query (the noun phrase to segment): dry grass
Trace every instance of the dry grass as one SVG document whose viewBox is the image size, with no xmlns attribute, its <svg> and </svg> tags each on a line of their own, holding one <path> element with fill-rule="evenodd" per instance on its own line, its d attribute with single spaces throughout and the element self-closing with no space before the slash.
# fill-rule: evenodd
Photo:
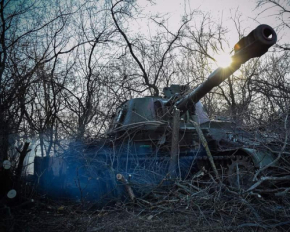
<svg viewBox="0 0 290 232">
<path fill-rule="evenodd" d="M 200 181 L 198 184 L 192 181 L 180 181 L 170 188 L 160 188 L 155 190 L 144 199 L 138 199 L 134 202 L 127 201 L 126 203 L 117 202 L 113 205 L 105 207 L 102 209 L 95 209 L 92 204 L 88 203 L 79 204 L 73 203 L 52 201 L 47 199 L 35 199 L 34 202 L 28 201 L 19 205 L 15 204 L 9 208 L 1 209 L 5 216 L 2 218 L 1 231 L 25 231 L 34 232 L 59 231 L 63 232 L 70 231 L 165 231 L 240 231 L 287 231 L 290 223 L 290 198 L 289 193 L 279 197 L 270 194 L 262 196 L 254 192 L 238 192 L 231 190 L 223 184 L 219 184 L 213 180 L 205 182 Z"/>
</svg>

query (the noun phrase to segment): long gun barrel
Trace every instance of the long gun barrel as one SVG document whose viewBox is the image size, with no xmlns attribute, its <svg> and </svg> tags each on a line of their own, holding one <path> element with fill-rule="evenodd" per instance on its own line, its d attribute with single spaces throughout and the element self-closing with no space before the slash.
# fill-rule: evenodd
<svg viewBox="0 0 290 232">
<path fill-rule="evenodd" d="M 182 113 L 189 109 L 189 107 L 195 104 L 203 97 L 215 87 L 219 85 L 237 70 L 240 68 L 241 64 L 245 63 L 250 59 L 255 57 L 259 57 L 266 53 L 270 47 L 274 45 L 277 41 L 277 37 L 276 33 L 273 28 L 267 25 L 262 24 L 252 31 L 245 37 L 244 37 L 235 45 L 234 49 L 235 53 L 232 57 L 232 62 L 230 66 L 226 68 L 220 68 L 216 69 L 213 73 L 211 73 L 207 80 L 191 92 L 181 99 L 174 104 Z"/>
</svg>

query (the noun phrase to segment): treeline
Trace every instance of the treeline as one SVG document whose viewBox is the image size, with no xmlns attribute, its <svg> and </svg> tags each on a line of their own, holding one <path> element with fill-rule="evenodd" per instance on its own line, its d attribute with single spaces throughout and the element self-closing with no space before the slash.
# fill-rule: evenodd
<svg viewBox="0 0 290 232">
<path fill-rule="evenodd" d="M 19 153 L 14 149 L 19 143 L 33 138 L 40 142 L 37 148 L 43 157 L 63 148 L 62 141 L 81 140 L 89 136 L 96 138 L 104 134 L 117 106 L 128 99 L 139 96 L 162 94 L 162 88 L 174 83 L 188 84 L 193 88 L 202 82 L 216 67 L 215 55 L 223 51 L 228 43 L 227 38 L 229 31 L 222 25 L 214 21 L 209 14 L 195 10 L 184 15 L 180 22 L 180 27 L 173 31 L 167 24 L 166 16 L 149 16 L 144 14 L 137 1 L 132 0 L 86 1 L 82 2 L 71 0 L 46 1 L 4 0 L 0 2 L 0 18 L 1 22 L 0 37 L 0 163 Z M 289 111 L 290 84 L 289 75 L 289 44 L 278 41 L 278 45 L 265 56 L 247 63 L 237 72 L 202 100 L 211 118 L 218 116 L 228 117 L 240 124 L 250 128 L 265 131 L 265 126 L 272 125 L 275 135 L 285 134 L 284 123 Z M 256 3 L 258 8 L 277 7 L 279 23 L 278 35 L 289 30 L 290 23 L 284 19 L 289 17 L 289 1 L 277 1 L 263 0 Z M 229 32 L 238 34 L 240 38 L 249 33 L 242 24 L 240 16 L 236 14 L 232 19 L 237 31 Z M 146 19 L 150 26 L 151 30 L 140 29 L 140 18 Z"/>
</svg>

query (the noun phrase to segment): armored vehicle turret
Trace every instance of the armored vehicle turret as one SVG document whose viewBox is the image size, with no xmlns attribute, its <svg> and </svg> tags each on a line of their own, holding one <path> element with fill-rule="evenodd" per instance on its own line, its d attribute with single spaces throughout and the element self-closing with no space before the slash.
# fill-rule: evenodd
<svg viewBox="0 0 290 232">
<path fill-rule="evenodd" d="M 271 46 L 275 44 L 277 40 L 277 36 L 274 30 L 269 25 L 260 25 L 247 36 L 242 38 L 235 46 L 231 64 L 226 68 L 218 68 L 212 73 L 210 75 L 206 81 L 205 81 L 195 89 L 191 90 L 185 86 L 173 85 L 170 87 L 164 87 L 164 93 L 165 97 L 149 97 L 132 99 L 124 103 L 117 111 L 116 117 L 112 124 L 111 131 L 112 133 L 114 129 L 125 130 L 130 126 L 136 126 L 136 123 L 145 123 L 149 121 L 160 121 L 164 120 L 166 121 L 170 120 L 170 113 L 175 106 L 182 114 L 189 112 L 190 116 L 194 115 L 196 103 L 215 87 L 219 85 L 237 70 L 247 61 L 252 58 L 259 57 L 266 53 Z"/>
</svg>

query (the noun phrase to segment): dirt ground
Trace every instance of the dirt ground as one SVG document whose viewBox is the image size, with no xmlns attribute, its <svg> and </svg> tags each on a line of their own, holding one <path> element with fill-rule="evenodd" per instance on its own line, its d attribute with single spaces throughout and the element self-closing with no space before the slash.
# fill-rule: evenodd
<svg viewBox="0 0 290 232">
<path fill-rule="evenodd" d="M 51 231 L 61 232 L 70 231 L 85 231 L 89 232 L 100 231 L 164 231 L 168 232 L 179 231 L 261 231 L 286 231 L 288 230 L 282 227 L 278 228 L 264 228 L 258 224 L 251 223 L 251 224 L 246 223 L 236 226 L 233 218 L 233 225 L 224 226 L 224 220 L 207 220 L 205 217 L 201 223 L 200 218 L 203 215 L 197 215 L 189 213 L 177 212 L 165 213 L 157 215 L 139 212 L 130 211 L 130 209 L 116 210 L 97 212 L 66 212 L 55 212 L 44 210 L 35 212 L 28 210 L 23 210 L 14 216 L 18 217 L 11 220 L 6 220 L 6 229 L 2 228 L 1 232 L 4 231 L 46 232 Z"/>
<path fill-rule="evenodd" d="M 44 195 L 36 195 L 19 199 L 4 204 L 0 202 L 0 232 L 69 232 L 122 231 L 224 231 L 290 231 L 290 192 L 283 189 L 283 194 L 276 194 L 283 188 L 271 189 L 265 195 L 266 188 L 257 188 L 253 191 L 238 191 L 214 180 L 202 185 L 195 185 L 190 181 L 178 181 L 173 186 L 157 188 L 144 197 L 137 197 L 133 199 L 127 193 L 127 198 L 122 201 L 116 199 L 108 205 L 101 207 L 95 202 L 82 201 L 54 200 L 48 198 Z M 275 190 L 275 194 L 271 193 Z"/>
<path fill-rule="evenodd" d="M 262 201 L 258 202 L 253 198 L 246 198 L 246 203 L 232 196 L 231 199 L 222 198 L 218 199 L 216 195 L 212 194 L 213 198 L 207 198 L 205 195 L 196 199 L 196 202 L 172 201 L 172 199 L 162 202 L 155 202 L 148 206 L 143 205 L 143 201 L 132 203 L 120 203 L 101 209 L 95 209 L 88 204 L 64 204 L 60 202 L 49 201 L 44 202 L 38 201 L 33 202 L 29 201 L 13 207 L 4 209 L 1 213 L 3 216 L 0 220 L 0 231 L 6 232 L 46 232 L 50 231 L 61 232 L 84 231 L 88 232 L 101 231 L 164 231 L 168 232 L 175 231 L 280 231 L 289 231 L 290 217 L 288 217 L 289 208 L 285 204 L 268 200 L 263 205 Z"/>
</svg>

